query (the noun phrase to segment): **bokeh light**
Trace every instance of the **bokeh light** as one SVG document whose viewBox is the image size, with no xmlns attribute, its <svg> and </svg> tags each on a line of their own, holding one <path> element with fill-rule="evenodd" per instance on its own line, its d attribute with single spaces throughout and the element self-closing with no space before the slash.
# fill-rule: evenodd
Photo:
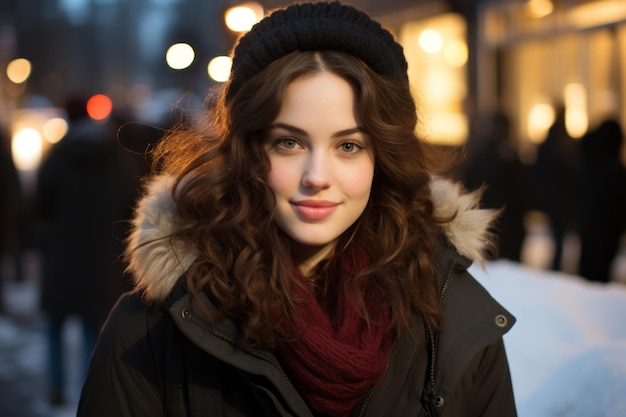
<svg viewBox="0 0 626 417">
<path fill-rule="evenodd" d="M 229 8 L 225 14 L 225 22 L 227 27 L 234 32 L 245 32 L 250 30 L 252 26 L 260 20 L 263 16 L 263 7 L 259 4 L 255 2 L 252 2 Z"/>
<path fill-rule="evenodd" d="M 42 128 L 43 138 L 50 143 L 56 143 L 60 141 L 67 133 L 69 128 L 68 122 L 64 119 L 60 117 L 55 117 L 45 122 Z"/>
<path fill-rule="evenodd" d="M 166 61 L 169 67 L 173 69 L 180 70 L 187 68 L 192 64 L 195 58 L 195 52 L 191 45 L 184 43 L 177 43 L 170 46 L 166 53 Z"/>
<path fill-rule="evenodd" d="M 214 80 L 218 82 L 224 82 L 228 79 L 230 72 L 232 64 L 232 59 L 227 56 L 219 56 L 212 59 L 209 63 L 207 69 L 209 76 Z"/>
<path fill-rule="evenodd" d="M 551 0 L 530 0 L 525 4 L 527 4 L 528 10 L 531 16 L 535 18 L 540 18 L 551 14 L 554 10 L 554 6 Z"/>
<path fill-rule="evenodd" d="M 588 119 L 586 110 L 582 108 L 575 107 L 566 109 L 565 118 L 566 129 L 572 138 L 577 139 L 582 138 L 588 130 Z"/>
<path fill-rule="evenodd" d="M 527 128 L 527 133 L 530 140 L 534 143 L 540 143 L 544 140 L 549 128 L 555 120 L 555 112 L 552 106 L 544 103 L 533 105 L 529 114 Z"/>
<path fill-rule="evenodd" d="M 440 34 L 436 31 L 432 29 L 425 29 L 419 36 L 418 42 L 423 51 L 430 54 L 434 54 L 439 52 L 443 46 L 443 40 Z"/>
<path fill-rule="evenodd" d="M 452 40 L 447 42 L 443 52 L 445 62 L 455 68 L 459 68 L 466 64 L 468 57 L 468 51 L 467 46 L 465 42 L 460 40 Z"/>
<path fill-rule="evenodd" d="M 18 58 L 10 62 L 7 66 L 6 73 L 9 80 L 16 84 L 20 84 L 26 81 L 30 75 L 32 68 L 30 61 L 24 58 Z"/>
<path fill-rule="evenodd" d="M 95 120 L 102 120 L 107 118 L 111 114 L 112 108 L 112 102 L 109 97 L 103 94 L 97 94 L 89 98 L 86 105 L 86 109 L 89 116 L 90 117 Z"/>
<path fill-rule="evenodd" d="M 33 128 L 24 128 L 16 132 L 12 139 L 12 153 L 16 167 L 20 170 L 33 170 L 37 168 L 41 160 L 43 149 L 42 137 L 38 130 Z"/>
<path fill-rule="evenodd" d="M 568 83 L 564 89 L 564 99 L 566 108 L 565 119 L 566 128 L 569 134 L 574 138 L 581 138 L 587 132 L 588 128 L 587 99 L 587 93 L 584 85 L 579 83 Z"/>
</svg>

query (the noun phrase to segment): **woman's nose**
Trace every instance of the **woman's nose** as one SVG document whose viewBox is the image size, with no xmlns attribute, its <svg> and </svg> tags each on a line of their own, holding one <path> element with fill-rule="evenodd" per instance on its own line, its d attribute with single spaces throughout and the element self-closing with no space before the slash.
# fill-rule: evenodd
<svg viewBox="0 0 626 417">
<path fill-rule="evenodd" d="M 327 156 L 319 153 L 311 153 L 309 158 L 307 158 L 302 178 L 302 185 L 307 188 L 318 189 L 324 189 L 329 187 L 331 183 L 331 164 Z"/>
</svg>

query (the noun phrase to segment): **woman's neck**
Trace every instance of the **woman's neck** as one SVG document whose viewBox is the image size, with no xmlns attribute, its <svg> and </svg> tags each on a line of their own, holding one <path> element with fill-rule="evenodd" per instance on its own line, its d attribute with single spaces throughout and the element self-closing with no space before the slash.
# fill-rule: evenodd
<svg viewBox="0 0 626 417">
<path fill-rule="evenodd" d="M 306 278 L 310 278 L 319 263 L 325 259 L 327 259 L 334 249 L 334 242 L 323 246 L 316 246 L 302 245 L 294 241 L 292 248 L 297 265 L 298 270 L 301 275 Z"/>
</svg>

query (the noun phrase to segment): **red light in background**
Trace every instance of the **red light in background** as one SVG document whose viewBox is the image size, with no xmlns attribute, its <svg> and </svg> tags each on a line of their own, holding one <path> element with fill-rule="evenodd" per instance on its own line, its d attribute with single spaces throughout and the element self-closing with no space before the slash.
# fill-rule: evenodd
<svg viewBox="0 0 626 417">
<path fill-rule="evenodd" d="M 89 98 L 86 105 L 87 112 L 90 117 L 95 120 L 102 120 L 106 118 L 111 114 L 112 108 L 112 102 L 109 97 L 103 94 L 97 94 Z"/>
</svg>

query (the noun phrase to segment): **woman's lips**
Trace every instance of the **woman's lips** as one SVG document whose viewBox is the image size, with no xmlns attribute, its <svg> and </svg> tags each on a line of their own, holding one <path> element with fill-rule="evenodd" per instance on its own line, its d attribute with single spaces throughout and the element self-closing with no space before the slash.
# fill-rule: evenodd
<svg viewBox="0 0 626 417">
<path fill-rule="evenodd" d="M 313 201 L 303 201 L 291 202 L 292 206 L 298 215 L 303 218 L 309 220 L 322 220 L 330 216 L 337 208 L 339 204 L 333 202 L 312 200 Z"/>
</svg>

